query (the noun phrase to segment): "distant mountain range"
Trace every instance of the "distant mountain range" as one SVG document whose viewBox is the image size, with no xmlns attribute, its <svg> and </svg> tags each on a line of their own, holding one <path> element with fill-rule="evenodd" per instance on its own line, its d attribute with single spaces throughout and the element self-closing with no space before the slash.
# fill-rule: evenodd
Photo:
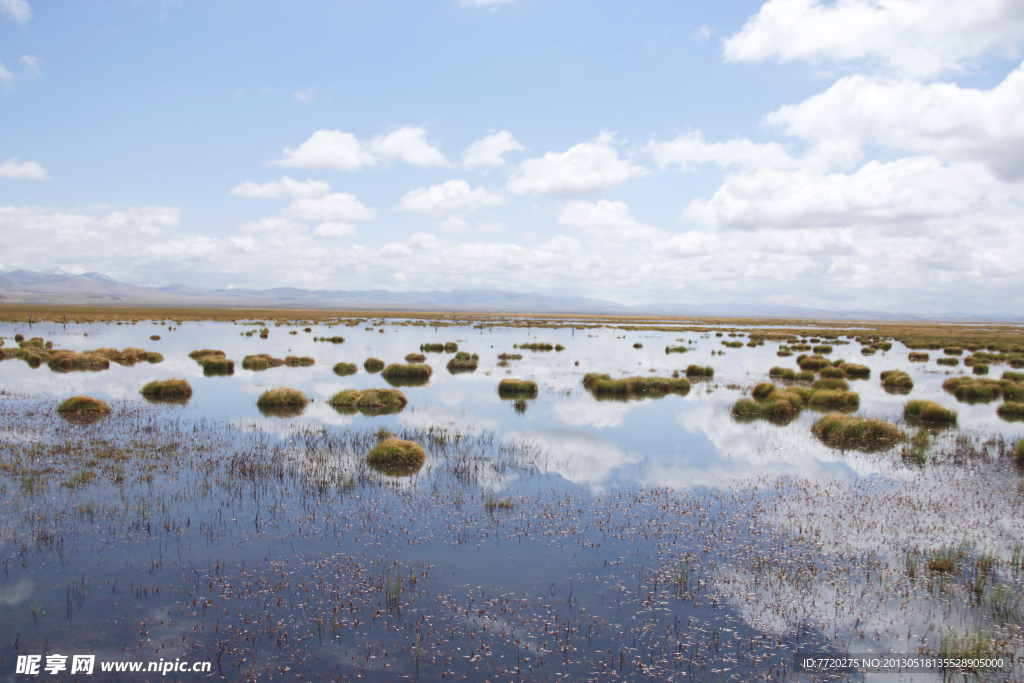
<svg viewBox="0 0 1024 683">
<path fill-rule="evenodd" d="M 0 304 L 50 304 L 194 307 L 322 308 L 348 310 L 385 310 L 576 314 L 597 315 L 655 315 L 693 317 L 731 316 L 736 317 L 840 319 L 851 320 L 903 320 L 1022 321 L 1024 316 L 984 316 L 952 312 L 938 317 L 863 310 L 836 311 L 776 305 L 742 304 L 691 304 L 661 303 L 637 306 L 584 297 L 557 297 L 534 293 L 519 293 L 496 290 L 465 290 L 424 292 L 313 290 L 295 288 L 203 290 L 179 284 L 157 287 L 145 287 L 120 282 L 100 273 L 72 274 L 60 271 L 13 270 L 0 272 Z"/>
</svg>

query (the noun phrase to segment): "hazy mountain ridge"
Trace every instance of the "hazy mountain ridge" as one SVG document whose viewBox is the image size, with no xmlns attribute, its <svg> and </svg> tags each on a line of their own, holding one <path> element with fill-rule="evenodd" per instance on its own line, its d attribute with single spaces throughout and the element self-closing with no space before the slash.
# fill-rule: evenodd
<svg viewBox="0 0 1024 683">
<path fill-rule="evenodd" d="M 150 287 L 122 283 L 101 273 L 90 272 L 79 275 L 58 271 L 0 270 L 0 303 L 187 306 L 251 306 L 293 308 L 384 309 L 583 314 L 692 316 L 708 317 L 721 316 L 781 318 L 812 318 L 902 320 L 980 320 L 1021 321 L 1024 316 L 982 316 L 953 312 L 943 315 L 926 316 L 863 310 L 836 311 L 778 305 L 744 304 L 678 304 L 669 302 L 635 306 L 586 297 L 559 297 L 533 293 L 520 293 L 489 289 L 415 292 L 383 290 L 309 290 L 292 287 L 281 287 L 262 290 L 241 288 L 206 290 L 180 284 Z"/>
</svg>

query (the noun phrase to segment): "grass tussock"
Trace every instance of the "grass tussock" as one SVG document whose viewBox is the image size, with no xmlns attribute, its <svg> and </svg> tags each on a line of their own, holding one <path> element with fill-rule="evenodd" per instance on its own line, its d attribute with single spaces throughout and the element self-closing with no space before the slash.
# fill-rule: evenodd
<svg viewBox="0 0 1024 683">
<path fill-rule="evenodd" d="M 691 383 L 685 378 L 645 377 L 630 377 L 619 379 L 612 379 L 608 374 L 588 373 L 583 380 L 583 385 L 596 396 L 627 398 L 643 396 L 662 396 L 672 393 L 684 394 L 690 391 Z"/>
<path fill-rule="evenodd" d="M 301 415 L 309 401 L 303 392 L 291 388 L 284 387 L 280 388 L 264 391 L 257 400 L 256 404 L 262 415 L 286 418 Z"/>
<path fill-rule="evenodd" d="M 355 363 L 339 362 L 333 366 L 333 372 L 339 376 L 346 376 L 354 374 L 357 372 L 357 367 Z"/>
<path fill-rule="evenodd" d="M 665 346 L 665 354 L 678 353 L 684 353 L 690 350 L 685 346 Z"/>
<path fill-rule="evenodd" d="M 426 361 L 426 356 L 422 354 L 418 353 L 410 353 L 403 359 L 408 363 L 422 363 Z"/>
<path fill-rule="evenodd" d="M 827 359 L 819 355 L 813 355 L 809 356 L 798 356 L 798 366 L 805 371 L 819 371 L 830 366 L 831 362 Z"/>
<path fill-rule="evenodd" d="M 989 372 L 989 365 L 985 364 L 974 364 L 972 370 L 975 375 L 987 375 Z"/>
<path fill-rule="evenodd" d="M 863 450 L 873 450 L 889 448 L 907 439 L 906 434 L 895 425 L 882 420 L 839 414 L 828 414 L 818 419 L 812 427 L 812 433 L 828 446 L 839 448 L 849 448 Z"/>
<path fill-rule="evenodd" d="M 514 345 L 513 348 L 535 351 L 549 351 L 554 350 L 554 346 L 549 343 L 530 343 Z"/>
<path fill-rule="evenodd" d="M 795 381 L 800 382 L 813 382 L 815 379 L 815 373 L 812 371 L 801 371 L 796 373 L 794 377 Z"/>
<path fill-rule="evenodd" d="M 828 354 L 832 352 L 833 348 L 829 345 L 817 345 L 812 348 L 812 352 L 815 354 Z"/>
<path fill-rule="evenodd" d="M 850 385 L 845 379 L 837 378 L 823 378 L 812 384 L 812 389 L 816 391 L 821 390 L 830 390 L 849 391 Z"/>
<path fill-rule="evenodd" d="M 370 389 L 363 391 L 351 389 L 339 392 L 330 398 L 328 403 L 338 411 L 347 414 L 362 413 L 366 415 L 380 415 L 397 413 L 404 409 L 408 402 L 403 392 L 397 389 Z"/>
<path fill-rule="evenodd" d="M 795 370 L 776 366 L 769 370 L 769 377 L 773 379 L 789 380 L 791 381 L 795 379 Z"/>
<path fill-rule="evenodd" d="M 190 353 L 189 356 L 195 360 L 203 369 L 205 376 L 231 375 L 234 371 L 234 361 L 227 358 L 223 351 L 211 349 L 202 349 Z"/>
<path fill-rule="evenodd" d="M 951 367 L 959 365 L 960 361 L 957 357 L 941 357 L 936 360 L 937 364 Z"/>
<path fill-rule="evenodd" d="M 377 444 L 367 453 L 366 458 L 367 463 L 376 470 L 395 476 L 408 476 L 418 472 L 425 462 L 426 454 L 423 448 L 414 442 L 402 440 L 395 437 L 389 437 Z"/>
<path fill-rule="evenodd" d="M 1024 421 L 1024 403 L 1015 401 L 1008 401 L 1000 405 L 997 409 L 997 413 L 999 417 L 1007 421 Z"/>
<path fill-rule="evenodd" d="M 515 354 L 503 353 L 498 355 L 498 360 L 503 361 L 521 360 L 523 355 L 519 354 Z"/>
<path fill-rule="evenodd" d="M 500 381 L 498 387 L 498 395 L 504 398 L 509 397 L 536 396 L 538 392 L 538 385 L 535 381 L 507 378 Z"/>
<path fill-rule="evenodd" d="M 840 367 L 825 367 L 820 370 L 820 376 L 823 378 L 836 378 L 841 379 L 847 376 L 844 368 Z"/>
<path fill-rule="evenodd" d="M 423 364 L 389 364 L 380 374 L 387 382 L 393 386 L 420 386 L 427 383 L 432 374 L 432 370 L 431 366 Z"/>
<path fill-rule="evenodd" d="M 285 361 L 281 359 L 275 358 L 268 354 L 262 353 L 260 354 L 248 355 L 244 357 L 241 365 L 244 370 L 255 371 L 263 371 L 272 368 L 284 366 Z"/>
<path fill-rule="evenodd" d="M 334 344 L 338 344 L 346 342 L 344 338 L 340 336 L 334 336 L 330 337 L 313 337 L 314 341 L 319 342 L 326 342 Z M 305 331 L 311 331 L 308 327 Z"/>
<path fill-rule="evenodd" d="M 472 372 L 477 369 L 479 358 L 478 354 L 471 354 L 459 351 L 447 364 L 446 369 L 452 374 L 467 372 Z"/>
<path fill-rule="evenodd" d="M 445 351 L 444 344 L 438 343 L 426 343 L 420 345 L 420 351 L 424 353 L 441 353 Z"/>
<path fill-rule="evenodd" d="M 908 356 L 908 360 L 912 362 L 927 362 L 930 357 L 928 353 L 920 352 L 911 352 Z"/>
<path fill-rule="evenodd" d="M 867 366 L 849 363 L 845 363 L 842 367 L 847 377 L 852 378 L 869 378 L 871 374 L 871 369 Z"/>
<path fill-rule="evenodd" d="M 383 361 L 379 359 L 371 357 L 364 362 L 364 369 L 370 373 L 379 373 L 386 367 Z"/>
<path fill-rule="evenodd" d="M 1005 379 L 997 380 L 986 378 L 975 378 L 967 376 L 958 376 L 947 379 L 943 384 L 943 389 L 952 394 L 960 401 L 970 403 L 993 401 L 1001 397 L 1012 400 L 1019 399 L 1024 399 L 1024 383 L 1013 382 Z"/>
<path fill-rule="evenodd" d="M 1017 462 L 1024 465 L 1024 438 L 1018 441 L 1014 450 L 1014 456 Z"/>
<path fill-rule="evenodd" d="M 887 393 L 894 394 L 905 394 L 910 392 L 913 388 L 913 381 L 909 374 L 904 371 L 898 370 L 890 370 L 888 371 L 883 371 L 880 375 L 883 388 Z"/>
<path fill-rule="evenodd" d="M 924 400 L 911 400 L 904 406 L 904 414 L 907 419 L 918 420 L 925 422 L 945 424 L 951 424 L 957 421 L 957 412 L 949 409 L 935 402 Z"/>
<path fill-rule="evenodd" d="M 692 364 L 687 367 L 685 373 L 687 377 L 702 378 L 700 377 L 709 378 L 714 377 L 714 370 L 712 366 L 701 366 Z"/>
<path fill-rule="evenodd" d="M 639 349 L 643 348 L 643 344 L 639 342 L 633 344 L 633 348 Z"/>
<path fill-rule="evenodd" d="M 1009 371 L 1004 371 L 1001 379 L 1011 382 L 1024 382 L 1024 373 Z"/>
<path fill-rule="evenodd" d="M 141 391 L 142 396 L 149 400 L 156 401 L 186 401 L 192 396 L 193 390 L 189 383 L 184 379 L 171 379 L 160 381 L 153 381 L 146 384 Z"/>
<path fill-rule="evenodd" d="M 794 403 L 781 395 L 785 392 L 780 392 L 770 400 L 759 401 L 749 398 L 741 398 L 734 405 L 732 409 L 733 416 L 740 420 L 766 419 L 773 422 L 785 424 L 792 420 L 799 412 L 803 402 Z"/>
<path fill-rule="evenodd" d="M 817 408 L 844 411 L 848 412 L 857 410 L 859 407 L 859 396 L 856 392 L 837 390 L 819 390 L 813 392 L 807 401 L 807 406 Z"/>
<path fill-rule="evenodd" d="M 57 409 L 58 413 L 65 415 L 108 415 L 111 411 L 109 405 L 103 400 L 87 396 L 73 396 L 60 403 Z"/>
<path fill-rule="evenodd" d="M 285 359 L 284 364 L 289 367 L 307 367 L 315 365 L 315 360 L 311 357 L 305 357 L 287 356 Z"/>
</svg>

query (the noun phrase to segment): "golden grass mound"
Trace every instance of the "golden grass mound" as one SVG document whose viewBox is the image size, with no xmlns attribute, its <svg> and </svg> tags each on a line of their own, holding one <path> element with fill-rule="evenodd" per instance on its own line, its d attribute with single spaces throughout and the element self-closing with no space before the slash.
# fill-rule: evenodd
<svg viewBox="0 0 1024 683">
<path fill-rule="evenodd" d="M 687 377 L 704 378 L 711 378 L 714 374 L 714 370 L 712 366 L 701 366 L 692 364 L 687 367 L 685 373 Z"/>
<path fill-rule="evenodd" d="M 234 361 L 228 359 L 223 351 L 211 349 L 202 349 L 190 353 L 189 357 L 193 358 L 203 369 L 204 375 L 208 376 L 225 375 L 231 375 L 234 371 Z"/>
<path fill-rule="evenodd" d="M 366 458 L 367 463 L 376 470 L 395 476 L 408 476 L 418 472 L 425 462 L 427 455 L 421 446 L 413 442 L 391 437 L 379 443 L 367 453 Z"/>
<path fill-rule="evenodd" d="M 920 421 L 938 423 L 951 424 L 957 422 L 957 412 L 949 409 L 935 402 L 924 400 L 912 400 L 907 403 L 904 408 L 904 414 L 906 418 Z"/>
<path fill-rule="evenodd" d="M 906 434 L 896 426 L 883 420 L 838 414 L 828 414 L 816 421 L 812 427 L 812 432 L 825 444 L 832 447 L 865 450 L 873 450 L 889 448 L 898 443 L 906 440 Z"/>
<path fill-rule="evenodd" d="M 306 407 L 309 401 L 303 392 L 291 388 L 284 387 L 280 388 L 264 391 L 257 400 L 257 406 L 263 408 L 286 407 Z"/>
<path fill-rule="evenodd" d="M 364 368 L 367 372 L 374 373 L 380 372 L 386 367 L 383 361 L 379 359 L 371 357 L 364 362 Z"/>
<path fill-rule="evenodd" d="M 183 379 L 171 379 L 167 380 L 150 382 L 143 387 L 140 393 L 147 399 L 153 401 L 162 401 L 177 402 L 186 401 L 192 396 L 193 390 L 189 383 Z"/>
<path fill-rule="evenodd" d="M 789 380 L 791 381 L 795 379 L 795 372 L 793 369 L 776 366 L 770 369 L 769 373 L 769 377 L 775 379 Z"/>
<path fill-rule="evenodd" d="M 307 367 L 315 364 L 315 360 L 310 357 L 306 357 L 288 356 L 284 359 L 275 358 L 268 354 L 263 353 L 261 354 L 249 355 L 244 358 L 242 362 L 243 369 L 254 371 L 260 371 L 283 366 L 294 367 Z"/>
<path fill-rule="evenodd" d="M 844 411 L 856 411 L 859 407 L 859 396 L 856 392 L 837 390 L 819 390 L 813 392 L 806 403 L 810 407 Z"/>
<path fill-rule="evenodd" d="M 831 365 L 831 362 L 827 359 L 819 355 L 813 355 L 809 356 L 798 356 L 798 364 L 802 371 L 818 371 Z"/>
<path fill-rule="evenodd" d="M 597 397 L 625 398 L 646 396 L 662 396 L 672 393 L 684 394 L 689 392 L 692 383 L 685 378 L 645 377 L 630 377 L 619 379 L 613 379 L 607 374 L 589 373 L 584 376 L 583 385 Z"/>
<path fill-rule="evenodd" d="M 880 377 L 882 383 L 883 389 L 891 394 L 905 394 L 910 392 L 914 386 L 912 378 L 905 371 L 897 370 L 889 370 L 881 372 Z"/>
<path fill-rule="evenodd" d="M 507 378 L 500 381 L 498 387 L 499 396 L 506 397 L 536 396 L 538 392 L 538 386 L 536 382 L 531 380 L 524 380 Z"/>
<path fill-rule="evenodd" d="M 479 358 L 478 354 L 471 354 L 459 351 L 449 362 L 446 367 L 450 374 L 454 374 L 462 372 L 472 372 L 477 370 Z"/>
<path fill-rule="evenodd" d="M 549 343 L 529 343 L 514 345 L 513 348 L 535 351 L 549 351 L 554 350 L 554 346 Z"/>
<path fill-rule="evenodd" d="M 339 362 L 333 366 L 333 372 L 337 375 L 342 376 L 346 376 L 354 374 L 357 372 L 357 366 L 353 363 Z"/>
<path fill-rule="evenodd" d="M 422 363 L 426 361 L 426 356 L 422 354 L 414 353 L 410 353 L 403 359 L 408 363 Z"/>
<path fill-rule="evenodd" d="M 431 366 L 423 364 L 399 364 L 395 363 L 387 366 L 380 374 L 387 382 L 393 386 L 416 386 L 426 384 L 432 374 L 432 370 Z"/>
<path fill-rule="evenodd" d="M 60 403 L 57 409 L 58 414 L 67 421 L 78 424 L 89 424 L 102 419 L 109 415 L 111 410 L 108 404 L 104 401 L 96 398 L 85 396 L 73 396 Z"/>
<path fill-rule="evenodd" d="M 908 359 L 912 362 L 927 362 L 929 359 L 929 354 L 922 352 L 912 352 L 908 355 Z"/>
<path fill-rule="evenodd" d="M 420 345 L 420 352 L 442 353 L 445 349 L 445 345 L 440 343 L 426 343 Z"/>
<path fill-rule="evenodd" d="M 812 390 L 830 390 L 849 391 L 850 385 L 845 379 L 837 378 L 823 378 L 813 383 Z"/>
<path fill-rule="evenodd" d="M 352 414 L 359 412 L 368 415 L 379 415 L 397 413 L 404 409 L 408 402 L 402 391 L 395 389 L 370 389 L 363 391 L 349 389 L 337 393 L 327 402 L 338 411 L 347 414 Z"/>
<path fill-rule="evenodd" d="M 1024 421 L 1024 402 L 1008 401 L 1000 405 L 997 409 L 997 414 L 1003 419 L 1009 421 Z"/>
</svg>

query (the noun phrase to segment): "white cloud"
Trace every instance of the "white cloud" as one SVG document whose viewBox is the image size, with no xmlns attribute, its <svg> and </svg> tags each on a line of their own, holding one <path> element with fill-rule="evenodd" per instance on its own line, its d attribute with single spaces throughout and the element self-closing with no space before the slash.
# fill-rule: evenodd
<svg viewBox="0 0 1024 683">
<path fill-rule="evenodd" d="M 314 235 L 318 237 L 328 238 L 354 237 L 357 233 L 357 227 L 347 223 L 336 221 L 331 222 L 325 222 L 318 225 L 314 228 Z"/>
<path fill-rule="evenodd" d="M 339 221 L 343 222 L 372 219 L 376 214 L 376 210 L 371 207 L 365 207 L 354 195 L 347 193 L 334 193 L 322 197 L 310 198 L 296 198 L 283 210 L 286 214 L 304 219 L 322 221 Z"/>
<path fill-rule="evenodd" d="M 467 230 L 469 226 L 463 218 L 456 216 L 451 216 L 440 223 L 440 230 L 451 232 L 461 232 Z"/>
<path fill-rule="evenodd" d="M 503 155 L 513 151 L 523 151 L 524 147 L 507 131 L 502 131 L 475 141 L 464 151 L 462 166 L 470 169 L 495 167 L 505 165 L 506 161 Z"/>
<path fill-rule="evenodd" d="M 602 241 L 617 242 L 628 240 L 648 240 L 666 237 L 664 232 L 650 225 L 637 221 L 630 213 L 628 205 L 621 201 L 600 200 L 596 202 L 584 201 L 572 202 L 563 207 L 558 216 L 558 224 L 583 228 L 589 235 Z"/>
<path fill-rule="evenodd" d="M 981 161 L 1003 177 L 1016 179 L 1024 176 L 1024 68 L 1018 67 L 997 86 L 989 90 L 970 89 L 947 83 L 924 84 L 910 80 L 882 81 L 859 75 L 842 78 L 825 91 L 798 104 L 785 106 L 765 117 L 767 122 L 778 126 L 788 135 L 805 139 L 812 145 L 808 155 L 827 165 L 845 165 L 855 162 L 863 155 L 863 143 L 872 143 L 920 154 L 936 154 L 948 159 Z"/>
<path fill-rule="evenodd" d="M 247 222 L 242 224 L 241 228 L 246 231 L 257 232 L 277 231 L 284 232 L 299 232 L 305 230 L 305 225 L 284 216 L 271 216 Z"/>
<path fill-rule="evenodd" d="M 841 0 L 827 5 L 818 0 L 769 0 L 735 35 L 723 42 L 724 56 L 730 61 L 761 61 L 775 57 L 784 62 L 793 60 L 824 61 L 871 60 L 886 70 L 930 79 L 944 72 L 963 70 L 968 61 L 993 51 L 1011 54 L 1016 52 L 1024 35 L 1024 5 L 1018 0 Z"/>
<path fill-rule="evenodd" d="M 753 172 L 730 175 L 709 200 L 692 200 L 683 216 L 714 227 L 750 230 L 769 227 L 781 229 L 804 228 L 832 228 L 866 224 L 888 224 L 894 228 L 915 229 L 929 219 L 969 219 L 996 203 L 1012 211 L 1010 188 L 1000 184 L 984 166 L 974 163 L 946 165 L 934 157 L 911 157 L 888 163 L 871 161 L 852 174 L 837 173 L 823 174 L 805 170 L 787 171 L 765 168 Z"/>
<path fill-rule="evenodd" d="M 327 182 L 308 179 L 304 181 L 298 181 L 284 175 L 281 180 L 260 184 L 249 181 L 231 188 L 231 194 L 238 197 L 253 198 L 287 199 L 292 198 L 313 198 L 325 196 L 330 192 L 330 186 Z"/>
<path fill-rule="evenodd" d="M 38 58 L 30 55 L 23 55 L 20 60 L 24 66 L 25 70 L 25 77 L 31 80 L 38 77 L 41 73 Z"/>
<path fill-rule="evenodd" d="M 696 164 L 707 163 L 714 163 L 721 167 L 739 166 L 756 167 L 765 166 L 784 167 L 792 167 L 796 162 L 779 143 L 756 143 L 748 139 L 734 139 L 726 142 L 710 143 L 705 141 L 700 131 L 678 135 L 674 140 L 662 141 L 651 139 L 645 148 L 654 158 L 656 164 L 661 168 L 675 163 L 687 170 Z"/>
<path fill-rule="evenodd" d="M 441 215 L 456 213 L 472 212 L 484 207 L 501 205 L 505 202 L 501 193 L 490 193 L 483 187 L 472 189 L 466 180 L 452 180 L 439 185 L 412 190 L 400 199 L 397 209 L 431 215 Z"/>
<path fill-rule="evenodd" d="M 425 129 L 406 125 L 386 135 L 374 137 L 367 145 L 369 150 L 385 161 L 400 159 L 410 164 L 423 167 L 448 166 L 448 162 L 438 148 L 427 141 Z"/>
<path fill-rule="evenodd" d="M 423 167 L 446 166 L 448 162 L 438 148 L 427 141 L 425 129 L 406 125 L 385 135 L 380 135 L 365 143 L 361 143 L 353 134 L 336 130 L 318 130 L 295 150 L 284 148 L 284 158 L 272 162 L 278 166 L 321 169 L 356 170 L 364 166 L 375 166 L 399 159 L 411 164 Z"/>
<path fill-rule="evenodd" d="M 14 74 L 9 70 L 6 67 L 1 61 L 0 63 L 0 84 L 2 84 L 6 87 L 10 87 L 14 80 Z"/>
<path fill-rule="evenodd" d="M 0 0 L 0 11 L 9 16 L 20 24 L 24 24 L 30 20 L 32 16 L 31 8 L 25 0 Z"/>
<path fill-rule="evenodd" d="M 306 89 L 300 89 L 294 92 L 292 97 L 298 101 L 305 102 L 309 102 L 315 100 L 315 92 L 311 87 Z"/>
<path fill-rule="evenodd" d="M 416 233 L 410 236 L 409 243 L 412 248 L 422 250 L 439 248 L 441 245 L 436 236 L 428 233 Z"/>
<path fill-rule="evenodd" d="M 614 145 L 614 134 L 606 131 L 600 134 L 594 141 L 581 143 L 562 153 L 548 152 L 541 158 L 533 158 L 522 161 L 508 183 L 509 190 L 517 194 L 526 194 L 542 196 L 568 196 L 598 192 L 612 188 L 631 178 L 641 177 L 650 173 L 649 169 L 619 157 L 617 149 Z"/>
<path fill-rule="evenodd" d="M 0 178 L 16 178 L 23 179 L 44 180 L 49 178 L 44 168 L 38 162 L 30 161 L 22 162 L 17 158 L 13 158 L 0 163 Z"/>
</svg>

